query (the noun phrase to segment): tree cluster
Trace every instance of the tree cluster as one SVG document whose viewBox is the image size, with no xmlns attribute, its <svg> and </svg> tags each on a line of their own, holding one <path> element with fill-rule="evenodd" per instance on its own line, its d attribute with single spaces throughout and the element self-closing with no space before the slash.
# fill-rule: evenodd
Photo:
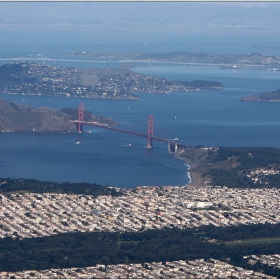
<svg viewBox="0 0 280 280">
<path fill-rule="evenodd" d="M 249 178 L 246 175 L 259 168 L 280 170 L 280 150 L 272 148 L 256 148 L 248 147 L 244 148 L 242 147 L 238 148 L 234 147 L 232 148 L 222 147 L 215 152 L 209 151 L 207 157 L 207 161 L 213 164 L 228 161 L 232 161 L 232 168 L 228 169 L 220 168 L 213 168 L 204 173 L 203 176 L 210 176 L 213 185 L 220 185 L 229 187 L 246 188 L 258 188 L 263 186 L 280 188 L 280 175 L 278 174 L 270 175 L 262 177 L 262 183 L 258 182 L 254 182 Z"/>
<path fill-rule="evenodd" d="M 229 246 L 224 244 L 212 243 L 206 241 L 205 237 L 211 238 L 216 235 L 221 235 L 222 229 L 220 233 L 213 227 L 206 227 L 199 229 L 189 229 L 181 230 L 176 228 L 159 230 L 149 230 L 139 233 L 126 232 L 122 233 L 116 232 L 101 232 L 81 233 L 81 232 L 61 234 L 46 237 L 18 240 L 20 239 L 5 238 L 0 240 L 0 271 L 15 271 L 31 269 L 39 269 L 62 268 L 92 266 L 99 264 L 143 263 L 148 262 L 161 262 L 178 260 L 205 259 L 214 258 L 224 261 L 229 258 L 231 263 L 242 267 L 252 269 L 252 268 L 242 256 L 254 254 L 280 254 L 280 243 L 251 245 L 241 245 Z M 251 226 L 244 226 L 240 227 L 240 232 L 248 232 L 243 236 L 247 237 L 253 232 L 255 236 L 270 236 L 275 229 L 274 226 L 279 230 L 279 225 L 271 225 L 266 232 Z M 239 227 L 229 227 L 226 232 L 232 232 L 231 238 L 235 238 L 239 233 Z M 280 275 L 276 270 L 270 272 L 279 277 Z M 261 269 L 256 266 L 256 270 Z"/>
<path fill-rule="evenodd" d="M 85 183 L 87 182 L 81 183 L 72 183 L 66 182 L 62 183 L 52 182 L 45 182 L 33 179 L 22 179 L 0 178 L 0 192 L 4 194 L 15 193 L 23 193 L 27 192 L 36 193 L 54 193 L 75 194 L 94 195 L 92 196 L 106 195 L 119 196 L 123 194 L 122 190 L 118 191 L 114 188 L 105 187 L 97 184 Z"/>
</svg>

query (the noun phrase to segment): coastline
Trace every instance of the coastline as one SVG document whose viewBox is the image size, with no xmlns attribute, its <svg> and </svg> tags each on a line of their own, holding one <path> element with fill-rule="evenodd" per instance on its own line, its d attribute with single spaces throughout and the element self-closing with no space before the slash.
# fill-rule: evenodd
<svg viewBox="0 0 280 280">
<path fill-rule="evenodd" d="M 191 182 L 187 185 L 194 186 L 203 186 L 204 184 L 202 177 L 199 173 L 195 172 L 190 172 L 191 176 L 190 174 L 191 178 Z"/>
<path fill-rule="evenodd" d="M 191 169 L 193 168 L 191 166 L 188 162 L 187 164 L 186 158 L 182 157 L 179 155 L 173 154 L 175 157 L 179 159 L 184 161 L 184 165 L 188 167 L 188 168 L 186 172 L 188 176 L 189 180 L 185 185 L 182 186 L 185 186 L 192 185 L 193 182 L 197 182 L 195 181 L 194 180 L 194 179 L 192 175 Z"/>
<path fill-rule="evenodd" d="M 190 184 L 194 181 L 193 180 L 190 170 L 191 169 L 190 165 L 189 165 L 185 163 L 185 164 L 188 168 L 188 171 L 186 172 L 188 175 L 189 181 L 187 185 L 192 185 Z"/>
<path fill-rule="evenodd" d="M 200 186 L 204 185 L 204 182 L 200 173 L 192 171 L 194 167 L 193 165 L 187 162 L 186 158 L 178 156 L 177 156 L 179 159 L 184 160 L 184 164 L 188 167 L 187 173 L 189 180 L 189 182 L 185 185 L 194 186 Z"/>
<path fill-rule="evenodd" d="M 197 172 L 193 172 L 192 170 L 192 166 L 188 164 L 185 164 L 188 166 L 188 170 L 187 173 L 190 180 L 188 184 L 186 185 L 193 186 L 200 186 L 204 185 L 204 184 L 201 174 Z"/>
<path fill-rule="evenodd" d="M 193 170 L 196 166 L 193 165 L 188 162 L 186 158 L 182 157 L 178 157 L 181 159 L 185 161 L 185 163 L 184 163 L 188 168 L 187 172 L 186 173 L 188 174 L 189 182 L 185 185 L 194 186 L 200 186 L 204 185 L 204 181 L 201 174 L 198 172 L 194 172 Z"/>
<path fill-rule="evenodd" d="M 191 184 L 193 180 L 191 174 L 190 170 L 190 166 L 188 164 L 187 167 L 188 165 L 188 170 L 187 175 L 188 173 L 189 183 L 187 184 Z"/>
<path fill-rule="evenodd" d="M 46 94 L 42 95 L 38 94 L 31 94 L 13 93 L 0 93 L 0 95 L 16 95 L 24 97 L 25 96 L 36 96 L 54 98 L 58 97 L 69 98 L 77 98 L 96 99 L 102 99 L 121 100 L 138 100 L 141 99 L 137 96 L 109 96 L 91 95 L 85 95 L 81 96 L 75 95 L 68 96 L 58 95 L 50 95 Z"/>
</svg>

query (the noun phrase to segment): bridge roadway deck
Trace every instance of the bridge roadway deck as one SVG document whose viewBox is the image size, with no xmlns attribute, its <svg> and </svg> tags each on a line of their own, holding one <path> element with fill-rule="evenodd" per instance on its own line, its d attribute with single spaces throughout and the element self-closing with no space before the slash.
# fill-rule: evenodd
<svg viewBox="0 0 280 280">
<path fill-rule="evenodd" d="M 178 145 L 182 147 L 190 148 L 191 146 L 180 144 L 166 139 L 162 139 L 157 137 L 148 137 L 148 135 L 139 133 L 126 130 L 105 125 L 101 125 L 96 123 L 88 122 L 81 122 L 81 125 L 96 127 L 109 130 L 116 131 L 120 132 L 137 136 L 145 138 L 150 138 L 157 141 L 167 143 L 173 143 Z M 80 122 L 78 121 L 72 121 L 73 123 L 77 124 Z"/>
</svg>

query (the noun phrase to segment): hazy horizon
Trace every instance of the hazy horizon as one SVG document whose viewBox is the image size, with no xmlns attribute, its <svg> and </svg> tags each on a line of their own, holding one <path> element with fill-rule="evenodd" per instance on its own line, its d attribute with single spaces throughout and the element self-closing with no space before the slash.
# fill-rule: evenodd
<svg viewBox="0 0 280 280">
<path fill-rule="evenodd" d="M 269 36 L 274 39 L 273 46 L 279 46 L 277 38 L 280 32 L 280 19 L 279 15 L 280 3 L 276 2 L 0 2 L 0 41 L 2 48 L 6 48 L 35 43 L 43 46 L 50 45 L 54 46 L 67 43 L 77 46 L 81 50 L 82 46 L 88 43 L 93 44 L 102 44 L 111 42 L 120 43 L 135 43 L 145 45 L 161 42 L 177 42 L 180 51 L 180 44 L 198 37 L 203 44 L 204 40 L 200 39 L 215 36 L 225 44 L 229 41 L 252 39 L 252 44 L 258 40 L 253 39 L 263 37 L 263 44 L 267 45 L 266 38 Z"/>
</svg>

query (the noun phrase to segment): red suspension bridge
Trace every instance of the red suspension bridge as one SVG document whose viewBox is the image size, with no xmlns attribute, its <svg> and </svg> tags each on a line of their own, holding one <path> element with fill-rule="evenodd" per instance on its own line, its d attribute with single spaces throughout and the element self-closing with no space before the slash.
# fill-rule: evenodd
<svg viewBox="0 0 280 280">
<path fill-rule="evenodd" d="M 145 138 L 147 138 L 147 144 L 146 148 L 153 148 L 153 141 L 157 141 L 167 143 L 168 145 L 168 152 L 172 153 L 179 154 L 192 147 L 188 145 L 184 145 L 171 140 L 159 138 L 154 136 L 154 119 L 153 115 L 149 115 L 148 118 L 148 125 L 147 134 L 144 134 L 131 131 L 118 128 L 103 124 L 100 124 L 96 122 L 90 122 L 84 121 L 84 104 L 80 102 L 78 109 L 78 120 L 71 121 L 76 124 L 78 133 L 83 133 L 83 127 L 86 126 L 96 127 L 109 130 L 116 131 L 123 133 L 129 134 Z"/>
</svg>

